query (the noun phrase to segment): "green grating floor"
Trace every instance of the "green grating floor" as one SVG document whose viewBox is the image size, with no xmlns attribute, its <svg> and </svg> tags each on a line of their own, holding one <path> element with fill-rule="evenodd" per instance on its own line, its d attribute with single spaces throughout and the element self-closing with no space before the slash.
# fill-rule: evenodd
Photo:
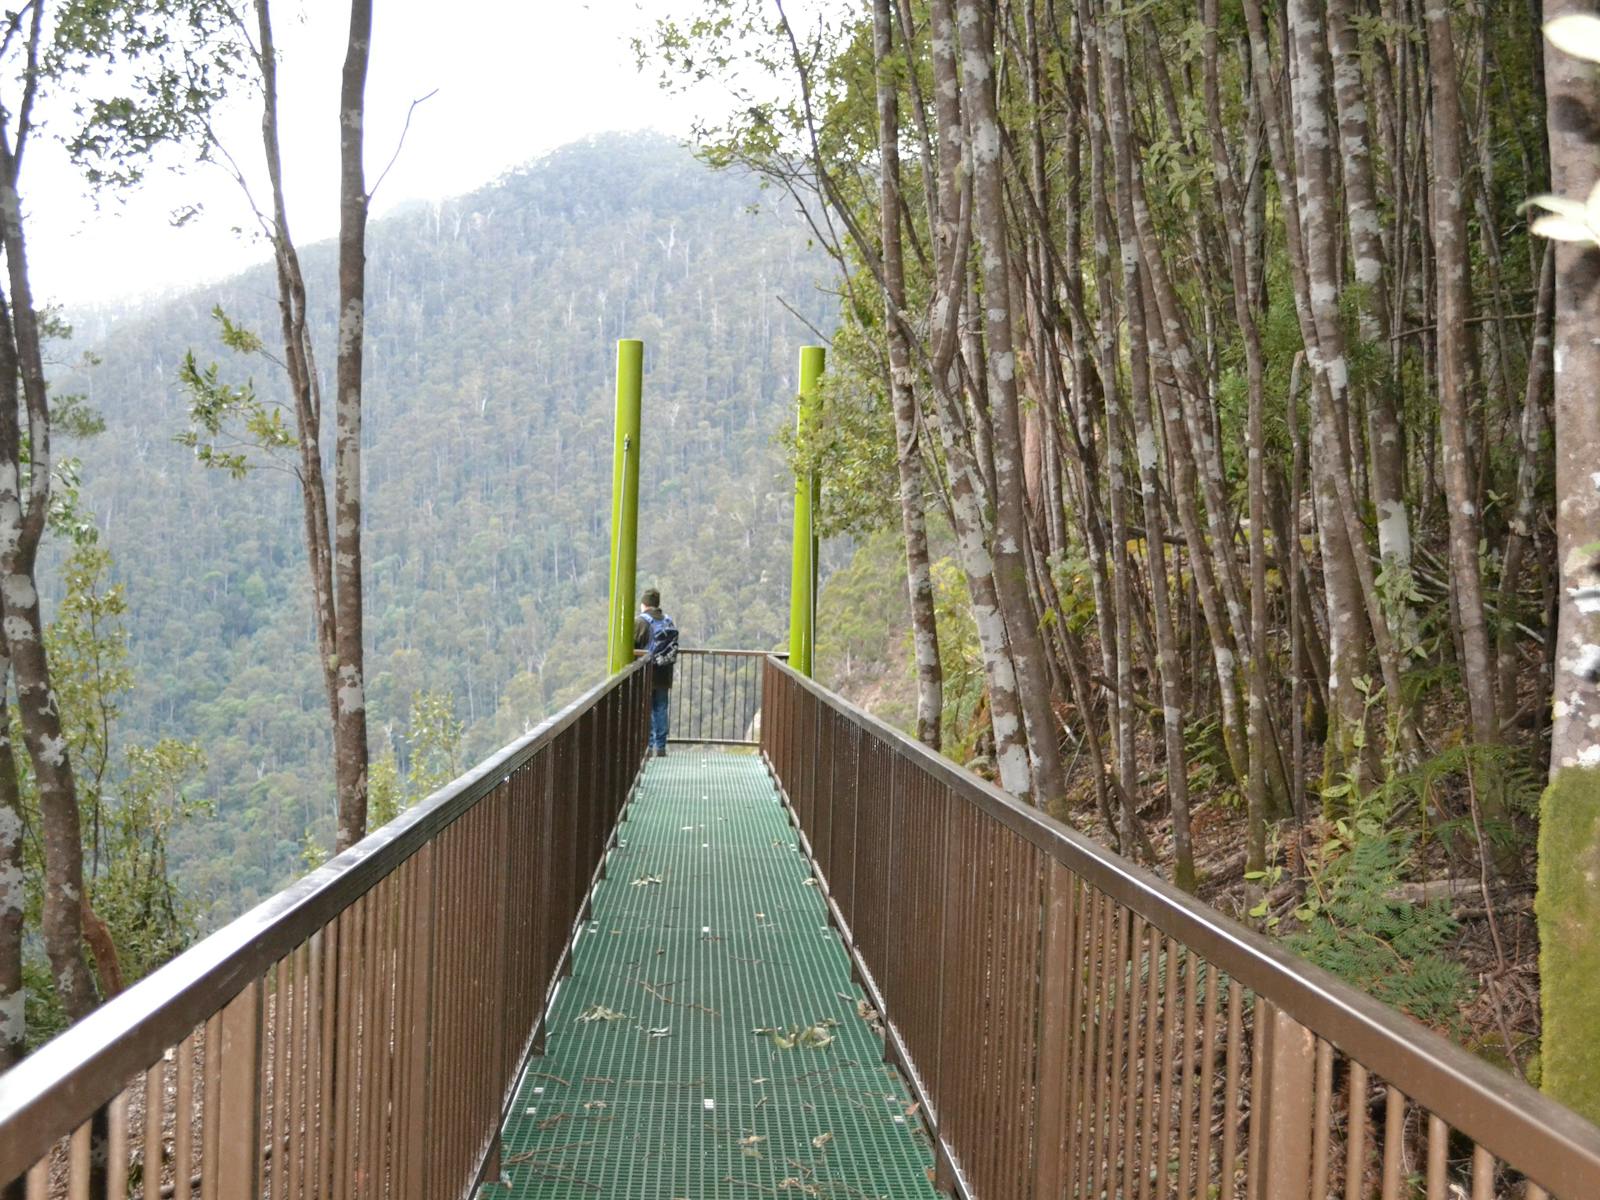
<svg viewBox="0 0 1600 1200">
<path fill-rule="evenodd" d="M 789 821 L 760 760 L 752 755 L 674 749 L 665 759 L 651 759 L 576 948 L 573 973 L 554 1002 L 545 1055 L 531 1060 L 503 1136 L 503 1184 L 483 1187 L 480 1199 L 595 1197 L 704 1200 L 773 1194 L 861 1199 L 936 1196 L 928 1180 L 932 1149 L 900 1074 L 882 1062 L 882 1042 L 860 1013 L 845 951 L 832 929 Z M 784 1049 L 766 1029 L 800 1034 Z"/>
</svg>

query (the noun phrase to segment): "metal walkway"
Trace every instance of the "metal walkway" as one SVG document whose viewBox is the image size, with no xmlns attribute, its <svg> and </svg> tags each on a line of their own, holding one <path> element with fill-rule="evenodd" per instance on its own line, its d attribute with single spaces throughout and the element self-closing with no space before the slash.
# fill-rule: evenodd
<svg viewBox="0 0 1600 1200">
<path fill-rule="evenodd" d="M 652 1200 L 703 1200 L 771 1194 L 846 1198 L 931 1197 L 932 1148 L 900 1073 L 883 1063 L 883 1046 L 817 890 L 785 810 L 759 757 L 697 749 L 650 760 L 577 943 L 572 977 L 560 988 L 551 1017 L 545 1055 L 531 1058 L 502 1138 L 502 1184 L 482 1187 L 481 1200 L 604 1196 Z"/>
</svg>

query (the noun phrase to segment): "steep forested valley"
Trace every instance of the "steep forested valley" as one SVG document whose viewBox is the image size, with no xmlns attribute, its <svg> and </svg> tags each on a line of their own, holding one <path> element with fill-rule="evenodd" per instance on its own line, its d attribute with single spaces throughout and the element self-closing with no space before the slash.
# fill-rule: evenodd
<svg viewBox="0 0 1600 1200">
<path fill-rule="evenodd" d="M 743 173 L 713 173 L 663 137 L 621 134 L 566 148 L 465 198 L 410 208 L 371 226 L 365 546 L 370 713 L 374 762 L 393 752 L 402 778 L 411 768 L 413 698 L 426 694 L 465 730 L 434 769 L 452 774 L 514 737 L 603 672 L 615 339 L 626 336 L 646 341 L 640 564 L 692 642 L 766 649 L 781 639 L 787 617 L 788 473 L 776 434 L 790 413 L 796 347 L 811 334 L 785 306 L 822 325 L 834 307 L 804 229 Z M 214 306 L 271 341 L 278 316 L 267 268 L 147 309 L 67 315 L 77 329 L 56 357 L 92 352 L 92 365 L 57 372 L 58 395 L 80 394 L 107 429 L 73 443 L 85 517 L 97 523 L 124 598 L 132 688 L 122 700 L 117 736 L 144 745 L 164 736 L 198 743 L 206 764 L 185 791 L 213 807 L 171 831 L 172 874 L 213 920 L 235 914 L 303 870 L 303 849 L 331 848 L 333 815 L 326 706 L 319 692 L 295 480 L 268 461 L 241 480 L 205 467 L 177 440 L 190 426 L 179 374 L 186 353 L 269 396 L 282 387 L 282 371 L 263 355 L 236 356 L 220 344 Z M 331 244 L 306 252 L 320 344 L 332 342 Z"/>
<path fill-rule="evenodd" d="M 46 389 L 17 225 L 0 218 L 0 382 L 17 378 L 0 429 L 0 609 L 20 756 L 0 755 L 0 883 L 15 879 L 0 946 L 0 1004 L 19 996 L 27 958 L 30 1039 L 90 1011 L 110 988 L 84 951 L 106 929 L 135 975 L 520 733 L 602 674 L 611 497 L 613 352 L 623 336 L 646 344 L 639 586 L 658 585 L 688 644 L 771 648 L 787 624 L 792 470 L 816 475 L 825 552 L 815 673 L 925 744 L 1209 903 L 1593 1118 L 1600 1109 L 1600 433 L 1593 382 L 1600 377 L 1600 20 L 1583 0 L 896 0 L 791 9 L 759 0 L 689 0 L 641 17 L 633 52 L 669 93 L 721 89 L 685 147 L 652 135 L 610 135 L 562 149 L 464 198 L 412 205 L 368 226 L 358 129 L 371 3 L 353 0 L 343 116 L 340 239 L 295 253 L 282 209 L 257 213 L 273 262 L 228 282 L 134 309 L 45 312 Z M 163 100 L 148 137 L 214 148 L 206 121 L 244 62 L 275 154 L 270 5 L 194 0 L 194 31 L 133 46 L 157 64 L 174 46 L 225 81 Z M 127 105 L 85 106 L 80 159 L 111 175 L 147 149 Z M 796 347 L 828 343 L 818 402 L 794 409 Z M 94 22 L 61 25 L 68 48 L 99 70 L 116 39 Z"/>
</svg>

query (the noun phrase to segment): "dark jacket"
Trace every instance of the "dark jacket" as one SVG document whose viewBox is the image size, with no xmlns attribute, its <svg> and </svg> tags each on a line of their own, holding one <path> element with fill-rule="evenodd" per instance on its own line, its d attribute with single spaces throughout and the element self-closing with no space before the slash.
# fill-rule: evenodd
<svg viewBox="0 0 1600 1200">
<path fill-rule="evenodd" d="M 651 622 L 661 617 L 664 613 L 658 607 L 643 611 L 636 616 L 635 627 L 634 648 L 638 650 L 646 649 L 649 641 Z M 658 689 L 671 688 L 673 679 L 673 665 L 654 667 L 653 686 Z"/>
</svg>

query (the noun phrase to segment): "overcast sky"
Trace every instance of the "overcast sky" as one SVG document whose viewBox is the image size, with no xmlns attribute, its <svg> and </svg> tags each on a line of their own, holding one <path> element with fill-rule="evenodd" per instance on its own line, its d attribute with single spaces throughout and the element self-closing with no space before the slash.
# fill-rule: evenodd
<svg viewBox="0 0 1600 1200">
<path fill-rule="evenodd" d="M 601 131 L 650 128 L 685 136 L 695 109 L 716 99 L 670 97 L 657 89 L 654 71 L 638 72 L 627 41 L 668 5 L 661 0 L 452 0 L 377 0 L 367 99 L 367 174 L 369 188 L 390 159 L 412 100 L 436 89 L 438 93 L 416 110 L 399 159 L 374 199 L 374 216 L 406 201 L 462 194 L 555 147 Z M 233 231 L 250 220 L 237 186 L 217 167 L 191 167 L 181 175 L 159 170 L 123 202 L 103 201 L 98 212 L 57 150 L 40 140 L 31 151 L 23 182 L 35 292 L 41 300 L 72 305 L 158 293 L 182 285 L 220 278 L 267 257 L 265 246 Z M 280 0 L 274 27 L 281 52 L 282 138 L 292 231 L 302 245 L 337 232 L 337 94 L 349 8 L 340 0 Z M 237 155 L 253 164 L 260 158 L 258 101 L 238 103 L 220 122 Z M 168 214 L 197 203 L 204 211 L 181 228 L 173 228 Z"/>
</svg>

